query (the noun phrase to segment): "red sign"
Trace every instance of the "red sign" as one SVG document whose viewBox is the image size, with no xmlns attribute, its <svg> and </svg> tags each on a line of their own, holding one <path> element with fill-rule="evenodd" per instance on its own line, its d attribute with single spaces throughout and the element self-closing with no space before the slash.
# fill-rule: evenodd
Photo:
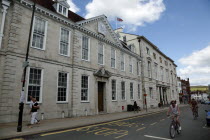
<svg viewBox="0 0 210 140">
<path fill-rule="evenodd" d="M 147 96 L 147 94 L 144 94 L 144 96 Z"/>
</svg>

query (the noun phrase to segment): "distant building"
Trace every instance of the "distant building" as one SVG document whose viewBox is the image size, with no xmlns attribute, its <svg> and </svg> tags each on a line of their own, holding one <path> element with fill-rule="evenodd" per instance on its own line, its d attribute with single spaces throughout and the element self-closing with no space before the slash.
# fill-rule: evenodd
<svg viewBox="0 0 210 140">
<path fill-rule="evenodd" d="M 182 103 L 183 103 L 182 94 L 182 89 L 181 82 L 181 78 L 179 77 L 177 77 L 177 88 L 179 95 L 179 102 Z"/>
<path fill-rule="evenodd" d="M 190 92 L 191 94 L 190 89 L 190 85 L 189 78 L 186 79 L 188 80 L 182 80 L 181 78 L 181 83 L 182 93 L 181 91 L 183 102 L 185 103 L 189 102 L 191 100 L 190 95 L 191 95 Z"/>
<path fill-rule="evenodd" d="M 198 94 L 203 93 L 208 93 L 209 89 L 209 87 L 207 86 L 190 86 L 191 94 L 196 93 Z"/>
<path fill-rule="evenodd" d="M 121 41 L 128 45 L 128 49 L 135 53 L 137 53 L 142 59 L 143 60 L 137 64 L 141 67 L 141 71 L 140 74 L 143 79 L 142 80 L 142 89 L 141 87 L 143 93 L 147 94 L 146 98 L 148 107 L 149 106 L 157 106 L 159 102 L 160 103 L 166 104 L 170 103 L 171 100 L 178 100 L 179 96 L 178 97 L 177 81 L 177 77 L 176 68 L 177 66 L 172 59 L 167 56 L 156 46 L 146 38 L 146 37 L 133 34 L 125 33 L 122 28 L 120 28 L 114 31 L 118 34 L 118 35 Z"/>
<path fill-rule="evenodd" d="M 198 100 L 202 100 L 200 99 L 207 100 L 208 99 L 209 93 L 210 89 L 209 91 L 209 86 L 192 86 L 190 87 L 191 91 L 191 95 L 192 97 L 190 98 L 194 98 Z"/>
</svg>

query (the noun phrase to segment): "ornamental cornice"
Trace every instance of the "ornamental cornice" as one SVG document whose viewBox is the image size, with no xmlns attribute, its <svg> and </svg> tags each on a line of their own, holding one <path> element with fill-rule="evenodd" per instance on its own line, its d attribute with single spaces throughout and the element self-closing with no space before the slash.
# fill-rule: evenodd
<svg viewBox="0 0 210 140">
<path fill-rule="evenodd" d="M 130 55 L 133 55 L 131 56 L 138 58 L 136 59 L 141 60 L 142 58 L 138 55 L 134 53 L 129 51 L 122 47 L 122 45 L 120 44 L 115 43 L 97 34 L 96 33 L 89 30 L 81 26 L 76 23 L 74 23 L 68 19 L 57 14 L 45 8 L 38 5 L 36 5 L 36 12 L 38 12 L 44 15 L 61 23 L 66 24 L 66 25 L 85 33 L 88 34 L 93 37 L 98 39 L 115 47 Z M 28 8 L 32 9 L 33 7 L 33 2 L 26 0 L 20 0 L 20 2 L 16 1 L 15 2 L 22 4 L 22 5 L 27 7 Z"/>
</svg>

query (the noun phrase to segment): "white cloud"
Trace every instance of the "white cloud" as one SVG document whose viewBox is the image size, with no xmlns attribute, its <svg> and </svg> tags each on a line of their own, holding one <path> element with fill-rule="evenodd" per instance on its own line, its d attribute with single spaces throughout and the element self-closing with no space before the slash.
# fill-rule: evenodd
<svg viewBox="0 0 210 140">
<path fill-rule="evenodd" d="M 164 6 L 163 0 L 92 0 L 91 2 L 86 5 L 86 9 L 87 13 L 85 17 L 85 18 L 89 18 L 101 15 L 103 14 L 107 16 L 112 21 L 116 19 L 116 17 L 123 19 L 123 22 L 120 22 L 120 24 L 132 25 L 134 31 L 137 26 L 141 26 L 146 23 L 150 23 L 155 21 L 159 19 L 161 14 L 165 9 L 165 4 Z"/>
<path fill-rule="evenodd" d="M 208 45 L 208 46 L 201 50 L 195 51 L 190 55 L 186 57 L 179 59 L 179 61 L 184 67 L 179 69 L 178 72 L 182 78 L 186 78 L 189 77 L 190 79 L 191 85 L 206 85 L 210 84 L 210 45 Z"/>
<path fill-rule="evenodd" d="M 77 12 L 80 10 L 73 2 L 72 0 L 67 0 L 68 4 L 70 5 L 70 9 L 68 10 L 72 10 L 71 11 L 76 13 Z"/>
</svg>

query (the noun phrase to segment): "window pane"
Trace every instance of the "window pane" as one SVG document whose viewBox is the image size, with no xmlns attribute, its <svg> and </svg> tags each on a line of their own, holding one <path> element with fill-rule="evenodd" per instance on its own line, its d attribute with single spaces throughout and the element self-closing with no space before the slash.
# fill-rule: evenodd
<svg viewBox="0 0 210 140">
<path fill-rule="evenodd" d="M 140 92 L 140 84 L 138 84 L 138 99 L 142 98 L 141 97 Z"/>
<path fill-rule="evenodd" d="M 32 42 L 32 47 L 43 49 L 44 40 L 45 32 L 45 23 L 46 23 L 43 19 L 36 17 L 35 16 L 34 28 Z"/>
<path fill-rule="evenodd" d="M 125 66 L 124 59 L 124 55 L 125 54 L 121 53 L 121 70 L 124 71 L 124 66 L 125 68 L 124 64 Z"/>
<path fill-rule="evenodd" d="M 28 97 L 31 96 L 35 97 L 37 100 L 38 102 L 40 98 L 41 81 L 41 69 L 31 68 L 30 69 L 29 75 L 28 90 Z M 30 101 L 29 97 L 27 100 Z"/>
<path fill-rule="evenodd" d="M 66 101 L 67 97 L 66 99 L 67 89 L 67 76 L 68 74 L 67 73 L 59 72 L 58 75 L 58 92 L 57 101 Z"/>
<path fill-rule="evenodd" d="M 69 31 L 65 29 L 62 28 L 61 30 L 60 41 L 60 54 L 67 55 L 68 55 L 69 49 Z"/>
<path fill-rule="evenodd" d="M 88 76 L 82 76 L 81 81 L 81 100 L 84 101 L 88 101 Z"/>
<path fill-rule="evenodd" d="M 111 67 L 115 68 L 115 51 L 112 47 L 111 52 Z"/>
<path fill-rule="evenodd" d="M 133 99 L 133 83 L 130 83 L 130 99 Z"/>
<path fill-rule="evenodd" d="M 121 82 L 121 92 L 122 100 L 125 100 L 125 82 Z"/>
<path fill-rule="evenodd" d="M 112 80 L 112 100 L 116 100 L 116 81 L 114 80 Z"/>
<path fill-rule="evenodd" d="M 98 49 L 98 62 L 99 64 L 103 64 L 103 45 L 101 44 L 99 44 Z"/>
<path fill-rule="evenodd" d="M 89 43 L 89 38 L 88 38 L 84 36 L 82 38 L 82 59 L 87 60 L 88 60 L 88 59 L 89 53 L 88 55 L 89 51 L 89 45 L 88 47 Z"/>
<path fill-rule="evenodd" d="M 59 5 L 59 12 L 62 13 L 62 7 L 63 6 Z"/>
<path fill-rule="evenodd" d="M 67 8 L 63 7 L 63 15 L 66 15 L 66 9 Z"/>
</svg>

